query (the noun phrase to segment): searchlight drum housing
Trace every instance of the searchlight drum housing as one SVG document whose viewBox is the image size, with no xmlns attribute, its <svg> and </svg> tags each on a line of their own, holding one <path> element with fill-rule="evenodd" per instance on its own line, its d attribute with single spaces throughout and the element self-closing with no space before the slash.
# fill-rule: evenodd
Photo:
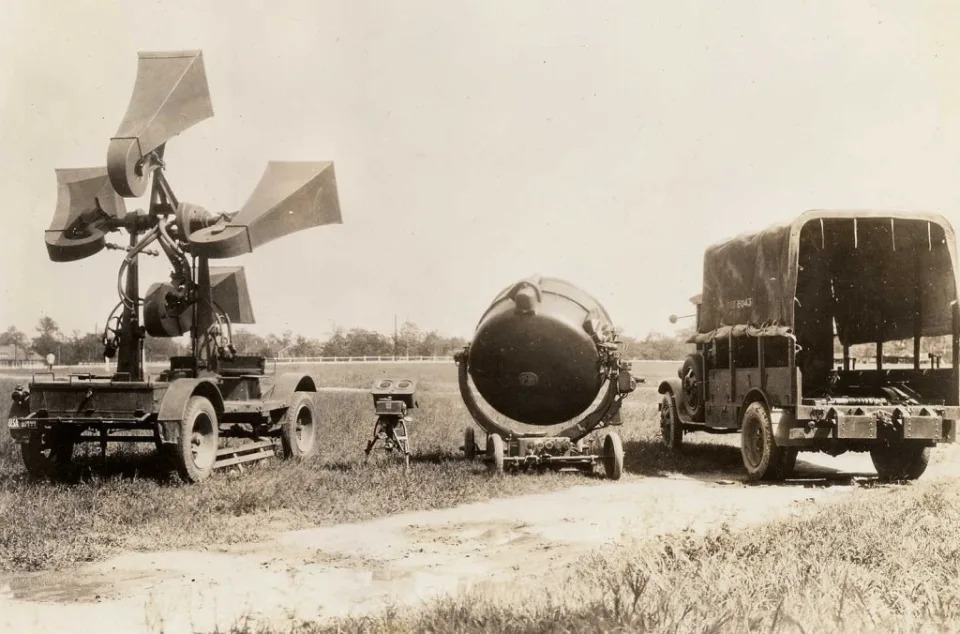
<svg viewBox="0 0 960 634">
<path fill-rule="evenodd" d="M 620 343 L 610 317 L 598 300 L 564 280 L 534 276 L 508 287 L 495 298 L 478 323 L 472 343 L 454 357 L 459 366 L 459 387 L 466 407 L 479 426 L 488 434 L 487 453 L 491 469 L 498 472 L 508 467 L 591 468 L 602 457 L 607 475 L 616 480 L 622 469 L 622 446 L 618 435 L 608 433 L 600 456 L 585 449 L 581 441 L 593 430 L 619 424 L 619 411 L 624 397 L 635 389 L 636 383 L 630 372 L 630 364 L 621 359 Z M 464 450 L 469 457 L 478 452 L 472 428 L 465 431 Z M 543 427 L 564 425 L 558 433 L 523 432 L 518 424 Z M 471 387 L 470 382 L 488 406 L 511 422 L 500 422 L 487 413 Z"/>
</svg>

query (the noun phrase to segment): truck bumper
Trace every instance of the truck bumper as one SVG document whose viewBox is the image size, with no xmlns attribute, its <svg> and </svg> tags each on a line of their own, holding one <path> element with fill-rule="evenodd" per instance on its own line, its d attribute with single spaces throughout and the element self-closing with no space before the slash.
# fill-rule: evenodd
<svg viewBox="0 0 960 634">
<path fill-rule="evenodd" d="M 887 442 L 894 439 L 909 441 L 944 442 L 956 442 L 960 407 L 950 406 L 875 406 L 855 405 L 851 406 L 807 405 L 797 407 L 795 413 L 785 410 L 775 417 L 775 432 L 778 444 L 797 447 L 833 444 L 844 441 L 871 442 Z"/>
</svg>

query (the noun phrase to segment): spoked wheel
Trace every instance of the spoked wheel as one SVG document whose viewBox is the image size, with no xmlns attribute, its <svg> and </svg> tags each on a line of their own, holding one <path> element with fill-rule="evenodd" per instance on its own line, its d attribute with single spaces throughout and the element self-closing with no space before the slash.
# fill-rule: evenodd
<svg viewBox="0 0 960 634">
<path fill-rule="evenodd" d="M 62 470 L 69 465 L 72 459 L 74 447 L 74 440 L 67 432 L 61 431 L 49 430 L 32 434 L 27 442 L 21 443 L 21 455 L 28 474 L 34 477 L 54 477 L 61 474 Z"/>
<path fill-rule="evenodd" d="M 660 408 L 660 420 L 661 436 L 664 444 L 671 452 L 678 453 L 681 451 L 683 438 L 683 430 L 681 421 L 680 421 L 675 397 L 668 393 L 663 396 Z"/>
<path fill-rule="evenodd" d="M 503 440 L 499 434 L 490 434 L 487 439 L 486 455 L 487 459 L 487 469 L 490 474 L 504 474 L 504 445 Z"/>
<path fill-rule="evenodd" d="M 617 433 L 611 432 L 606 435 L 603 446 L 603 455 L 602 459 L 606 478 L 612 480 L 619 480 L 622 476 L 624 456 L 624 452 L 621 439 Z"/>
<path fill-rule="evenodd" d="M 759 402 L 754 402 L 747 406 L 743 414 L 741 432 L 741 455 L 749 480 L 753 481 L 764 480 L 777 480 L 785 477 L 784 471 L 785 461 L 784 453 L 788 450 L 776 445 L 770 417 L 765 406 Z"/>
<path fill-rule="evenodd" d="M 475 436 L 475 432 L 472 427 L 468 427 L 464 431 L 463 451 L 466 459 L 471 460 L 476 457 L 477 450 Z"/>
<path fill-rule="evenodd" d="M 903 443 L 895 443 L 872 449 L 870 455 L 879 477 L 883 481 L 901 481 L 918 479 L 924 472 L 928 464 L 930 455 L 930 448 L 922 445 Z"/>
<path fill-rule="evenodd" d="M 317 444 L 316 440 L 317 430 L 314 401 L 310 392 L 294 392 L 291 402 L 281 423 L 281 438 L 283 450 L 283 458 L 288 459 L 303 459 L 313 454 Z"/>
<path fill-rule="evenodd" d="M 180 437 L 178 445 L 174 449 L 175 453 L 174 457 L 176 469 L 181 478 L 189 482 L 199 482 L 207 478 L 212 472 L 216 457 L 219 439 L 219 432 L 216 411 L 208 399 L 201 396 L 193 396 L 188 400 L 180 426 Z"/>
<path fill-rule="evenodd" d="M 687 356 L 680 371 L 680 375 L 682 390 L 679 396 L 686 415 L 695 421 L 702 421 L 704 414 L 704 400 L 701 393 L 703 383 L 702 358 L 699 354 Z"/>
</svg>

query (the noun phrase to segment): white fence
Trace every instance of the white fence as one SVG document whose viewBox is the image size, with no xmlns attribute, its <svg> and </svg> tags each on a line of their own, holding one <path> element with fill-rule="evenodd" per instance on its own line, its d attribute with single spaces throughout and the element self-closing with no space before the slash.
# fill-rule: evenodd
<svg viewBox="0 0 960 634">
<path fill-rule="evenodd" d="M 362 363 L 430 363 L 453 364 L 453 356 L 448 355 L 426 356 L 374 356 L 283 357 L 266 359 L 268 366 L 274 364 L 331 364 Z M 102 362 L 85 362 L 70 366 L 55 366 L 58 367 L 89 368 L 108 371 L 112 371 L 116 368 L 113 362 L 106 364 Z M 682 361 L 672 360 L 642 360 L 632 359 L 632 363 L 653 364 L 664 364 L 679 365 Z M 170 363 L 166 361 L 148 361 L 145 365 L 152 368 L 167 367 Z M 21 362 L 19 367 L 28 368 L 46 368 L 45 364 L 28 365 Z"/>
<path fill-rule="evenodd" d="M 279 363 L 365 363 L 453 363 L 453 356 L 390 356 L 332 356 L 322 357 L 283 357 L 267 360 Z"/>
<path fill-rule="evenodd" d="M 33 369 L 46 367 L 46 364 L 40 360 L 26 361 L 0 360 L 0 367 L 9 368 L 22 368 Z"/>
</svg>

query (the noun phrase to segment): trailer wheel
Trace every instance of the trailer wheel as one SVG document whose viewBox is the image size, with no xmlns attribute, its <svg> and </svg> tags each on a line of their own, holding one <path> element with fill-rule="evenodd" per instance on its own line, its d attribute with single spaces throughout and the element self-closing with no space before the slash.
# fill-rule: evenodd
<svg viewBox="0 0 960 634">
<path fill-rule="evenodd" d="M 490 474 L 504 474 L 504 445 L 503 440 L 499 434 L 490 434 L 487 439 L 487 446 L 486 450 L 487 458 L 487 469 Z"/>
<path fill-rule="evenodd" d="M 783 455 L 785 449 L 776 445 L 770 417 L 764 404 L 760 402 L 753 402 L 748 405 L 743 414 L 741 429 L 741 455 L 749 480 L 753 481 L 782 479 Z"/>
<path fill-rule="evenodd" d="M 668 393 L 663 396 L 660 408 L 660 419 L 661 437 L 666 447 L 672 452 L 677 453 L 681 452 L 683 437 L 683 431 L 682 424 L 679 418 L 675 397 Z"/>
<path fill-rule="evenodd" d="M 872 449 L 870 454 L 880 480 L 889 482 L 893 481 L 914 480 L 920 477 L 926 469 L 930 458 L 930 448 L 920 445 L 901 443 L 896 443 Z"/>
<path fill-rule="evenodd" d="M 603 460 L 604 470 L 606 478 L 615 481 L 621 479 L 623 468 L 624 452 L 620 436 L 616 433 L 608 433 L 604 439 L 603 450 Z"/>
<path fill-rule="evenodd" d="M 294 392 L 290 405 L 284 415 L 281 426 L 281 436 L 284 459 L 303 459 L 313 454 L 316 446 L 316 438 L 317 428 L 314 402 L 310 392 Z"/>
<path fill-rule="evenodd" d="M 178 444 L 172 448 L 176 470 L 183 480 L 195 483 L 206 479 L 212 472 L 218 450 L 219 432 L 216 411 L 210 401 L 202 396 L 193 396 L 188 400 L 180 426 L 180 436 Z"/>
<path fill-rule="evenodd" d="M 26 442 L 21 443 L 21 456 L 28 474 L 34 477 L 55 477 L 71 462 L 74 449 L 74 442 L 72 437 L 62 431 L 47 430 L 42 432 L 32 434 Z"/>
<path fill-rule="evenodd" d="M 466 459 L 471 460 L 476 457 L 476 449 L 475 430 L 471 427 L 465 428 L 464 434 L 463 449 Z"/>
</svg>

